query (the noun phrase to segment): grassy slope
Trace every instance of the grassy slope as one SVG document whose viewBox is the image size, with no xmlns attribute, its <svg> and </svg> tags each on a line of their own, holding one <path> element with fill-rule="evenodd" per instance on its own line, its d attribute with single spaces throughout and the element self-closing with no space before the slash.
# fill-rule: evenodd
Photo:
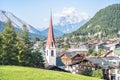
<svg viewBox="0 0 120 80">
<path fill-rule="evenodd" d="M 95 78 L 83 76 L 81 75 L 77 75 L 68 73 L 53 71 L 40 69 L 30 68 L 25 67 L 11 66 L 0 66 L 0 80 L 100 80 Z"/>
</svg>

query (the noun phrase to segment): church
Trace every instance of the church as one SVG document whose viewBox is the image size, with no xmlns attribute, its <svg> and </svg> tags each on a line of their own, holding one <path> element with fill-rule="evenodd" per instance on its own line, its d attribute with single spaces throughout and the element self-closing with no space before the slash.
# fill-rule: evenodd
<svg viewBox="0 0 120 80">
<path fill-rule="evenodd" d="M 59 56 L 57 56 L 56 48 L 55 43 L 54 33 L 53 29 L 52 18 L 52 12 L 50 16 L 50 21 L 49 26 L 48 35 L 46 43 L 45 52 L 45 68 L 47 69 L 54 70 L 65 71 L 67 71 L 62 68 L 60 68 L 60 66 L 64 66 L 64 65 L 61 61 Z"/>
<path fill-rule="evenodd" d="M 45 52 L 46 59 L 46 63 L 49 65 L 53 65 L 56 66 L 56 53 L 55 42 L 53 29 L 52 18 L 52 13 L 50 17 L 50 22 L 49 27 L 48 36 L 46 46 L 46 51 L 45 49 L 46 54 Z"/>
</svg>

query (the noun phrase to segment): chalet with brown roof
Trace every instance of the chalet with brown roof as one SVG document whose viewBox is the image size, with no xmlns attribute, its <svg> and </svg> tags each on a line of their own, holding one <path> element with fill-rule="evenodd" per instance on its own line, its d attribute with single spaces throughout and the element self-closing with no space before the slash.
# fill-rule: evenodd
<svg viewBox="0 0 120 80">
<path fill-rule="evenodd" d="M 80 61 L 83 60 L 84 56 L 76 53 L 74 52 L 67 52 L 63 53 L 60 57 L 62 61 L 66 66 Z"/>
<path fill-rule="evenodd" d="M 84 59 L 86 57 L 83 55 L 81 55 L 75 52 L 64 52 L 64 53 L 60 55 L 61 62 L 62 61 L 65 65 L 65 69 L 71 72 L 72 73 L 77 74 L 75 73 L 79 73 L 79 68 L 80 70 L 78 63 Z"/>
</svg>

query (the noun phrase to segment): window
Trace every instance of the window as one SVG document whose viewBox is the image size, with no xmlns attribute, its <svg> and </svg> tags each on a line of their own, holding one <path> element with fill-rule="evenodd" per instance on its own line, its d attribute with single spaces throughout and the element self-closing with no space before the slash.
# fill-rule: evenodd
<svg viewBox="0 0 120 80">
<path fill-rule="evenodd" d="M 120 76 L 118 76 L 118 80 L 120 80 Z"/>
<path fill-rule="evenodd" d="M 78 64 L 75 66 L 78 67 Z"/>
<path fill-rule="evenodd" d="M 115 69 L 111 69 L 111 73 L 115 73 Z"/>
<path fill-rule="evenodd" d="M 120 74 L 120 70 L 118 70 L 118 74 Z"/>
<path fill-rule="evenodd" d="M 75 71 L 78 72 L 78 70 Z"/>
<path fill-rule="evenodd" d="M 52 48 L 53 46 L 53 41 L 52 43 Z"/>
<path fill-rule="evenodd" d="M 51 56 L 54 56 L 54 52 L 55 51 L 51 50 Z"/>
<path fill-rule="evenodd" d="M 47 51 L 47 57 L 48 55 L 48 49 Z"/>
<path fill-rule="evenodd" d="M 116 64 L 116 62 L 113 62 L 113 64 Z"/>
<path fill-rule="evenodd" d="M 111 76 L 111 80 L 115 80 L 115 76 Z"/>
</svg>

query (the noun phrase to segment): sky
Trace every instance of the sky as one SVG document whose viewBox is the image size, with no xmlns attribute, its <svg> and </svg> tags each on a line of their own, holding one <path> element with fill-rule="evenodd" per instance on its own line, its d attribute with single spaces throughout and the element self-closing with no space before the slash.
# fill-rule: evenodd
<svg viewBox="0 0 120 80">
<path fill-rule="evenodd" d="M 12 13 L 19 18 L 31 25 L 41 30 L 42 29 L 47 28 L 49 25 L 50 11 L 52 11 L 53 19 L 53 24 L 55 24 L 59 23 L 59 21 L 60 17 L 64 15 L 65 16 L 67 16 L 69 14 L 70 16 L 74 16 L 79 17 L 83 16 L 83 18 L 93 17 L 97 11 L 98 11 L 103 8 L 107 7 L 109 5 L 113 4 L 120 3 L 120 0 L 0 0 L 0 10 L 8 11 Z M 75 16 L 74 14 L 75 12 Z"/>
</svg>

